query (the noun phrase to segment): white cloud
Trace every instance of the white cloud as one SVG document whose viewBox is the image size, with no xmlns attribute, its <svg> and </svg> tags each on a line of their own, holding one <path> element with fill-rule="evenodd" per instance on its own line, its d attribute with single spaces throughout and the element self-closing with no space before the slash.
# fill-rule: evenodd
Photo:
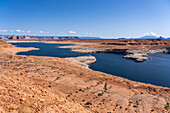
<svg viewBox="0 0 170 113">
<path fill-rule="evenodd" d="M 18 33 L 30 33 L 32 31 L 28 30 L 30 31 L 26 31 L 18 29 L 16 30 L 8 30 L 10 31 L 6 30 L 0 30 L 0 32 L 8 32 L 15 33 L 13 32 Z"/>
<path fill-rule="evenodd" d="M 13 32 L 18 33 L 30 33 L 32 31 L 28 30 L 30 31 L 26 31 L 18 29 L 16 30 L 11 30 L 8 32 L 15 33 Z"/>
<path fill-rule="evenodd" d="M 26 33 L 30 33 L 32 31 L 26 31 Z"/>
<path fill-rule="evenodd" d="M 61 34 L 64 34 L 64 32 L 61 32 Z"/>
<path fill-rule="evenodd" d="M 44 31 L 39 31 L 39 33 L 44 33 Z"/>
<path fill-rule="evenodd" d="M 24 32 L 22 30 L 18 29 L 14 31 L 17 33 L 19 33 Z"/>
<path fill-rule="evenodd" d="M 0 30 L 0 32 L 8 32 L 8 30 Z"/>
<path fill-rule="evenodd" d="M 76 34 L 76 32 L 74 31 L 68 31 L 69 34 Z"/>
<path fill-rule="evenodd" d="M 47 34 L 50 32 L 39 31 L 39 33 L 44 34 L 46 33 Z"/>
<path fill-rule="evenodd" d="M 158 36 L 156 33 L 152 32 L 148 33 L 145 33 L 145 36 Z"/>
</svg>

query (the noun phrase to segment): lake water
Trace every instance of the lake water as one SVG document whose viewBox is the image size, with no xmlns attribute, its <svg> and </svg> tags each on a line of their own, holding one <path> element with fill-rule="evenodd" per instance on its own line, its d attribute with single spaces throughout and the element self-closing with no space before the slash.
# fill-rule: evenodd
<svg viewBox="0 0 170 113">
<path fill-rule="evenodd" d="M 21 52 L 17 54 L 20 55 L 25 55 L 44 56 L 59 57 L 63 58 L 68 57 L 74 57 L 87 55 L 91 55 L 95 56 L 97 60 L 96 63 L 90 65 L 90 68 L 94 70 L 99 71 L 118 76 L 126 78 L 132 80 L 147 83 L 149 83 L 161 86 L 170 87 L 170 54 L 159 54 L 149 55 L 149 57 L 153 59 L 151 60 L 139 63 L 135 62 L 132 60 L 121 58 L 124 56 L 120 54 L 104 53 L 79 53 L 70 51 L 70 49 L 58 48 L 56 47 L 61 46 L 70 45 L 68 44 L 57 44 L 37 43 L 30 43 L 26 42 L 28 43 L 10 43 L 19 47 L 32 47 L 39 48 L 39 50 L 35 50 L 26 52 Z"/>
</svg>

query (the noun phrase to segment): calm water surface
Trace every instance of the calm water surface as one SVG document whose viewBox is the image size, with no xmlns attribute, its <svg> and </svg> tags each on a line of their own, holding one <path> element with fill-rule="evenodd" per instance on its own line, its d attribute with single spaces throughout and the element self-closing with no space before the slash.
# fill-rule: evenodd
<svg viewBox="0 0 170 113">
<path fill-rule="evenodd" d="M 26 52 L 21 52 L 17 54 L 20 55 L 28 55 L 43 56 L 62 57 L 60 58 L 71 57 L 82 56 L 87 55 L 91 55 L 95 56 L 97 60 L 96 63 L 90 65 L 90 68 L 97 71 L 100 71 L 114 75 L 126 78 L 131 80 L 143 82 L 168 87 L 170 87 L 170 54 L 161 54 L 149 55 L 149 57 L 153 59 L 152 60 L 139 63 L 134 62 L 134 61 L 122 58 L 124 56 L 120 54 L 104 53 L 95 53 L 97 54 L 82 53 L 72 52 L 68 49 L 58 48 L 56 47 L 61 46 L 70 45 L 68 44 L 55 44 L 37 43 L 10 43 L 19 47 L 32 47 L 39 48 L 39 50 L 35 50 Z"/>
</svg>

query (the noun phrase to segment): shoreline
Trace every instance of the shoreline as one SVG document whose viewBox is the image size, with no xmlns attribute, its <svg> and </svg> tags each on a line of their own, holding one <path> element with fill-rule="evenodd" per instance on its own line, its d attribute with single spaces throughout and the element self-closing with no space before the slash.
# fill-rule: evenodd
<svg viewBox="0 0 170 113">
<path fill-rule="evenodd" d="M 57 58 L 66 60 L 70 62 L 71 63 L 75 64 L 75 65 L 84 69 L 86 69 L 94 71 L 96 70 L 94 70 L 90 69 L 88 64 L 91 64 L 96 62 L 96 58 L 95 57 L 90 55 L 89 57 L 92 57 L 93 57 L 92 60 L 89 60 L 91 62 L 88 63 L 85 63 L 83 64 L 81 60 L 85 60 L 87 59 L 87 61 L 88 62 L 88 60 L 89 59 L 91 59 L 91 58 L 88 58 L 88 57 L 89 56 L 85 56 L 71 57 L 64 58 L 56 57 L 42 56 L 38 56 L 30 55 L 32 56 L 19 55 L 15 55 L 20 52 L 24 52 L 34 50 L 39 50 L 39 48 L 29 48 L 15 47 L 15 48 L 11 50 L 11 48 L 9 52 L 12 52 L 16 54 L 9 54 L 8 51 L 4 50 L 6 51 L 3 53 L 7 54 L 6 53 L 10 55 L 20 56 L 27 57 L 35 57 L 50 58 Z M 128 78 L 121 77 L 114 75 L 108 74 L 100 71 L 96 71 L 97 72 L 102 73 L 116 77 L 122 79 L 127 80 L 132 82 L 141 84 L 142 85 L 157 87 L 164 88 L 168 88 L 169 90 L 169 87 L 162 86 L 156 85 L 150 83 L 146 83 L 132 80 L 126 79 Z M 81 58 L 83 57 L 87 57 L 87 58 L 84 59 L 85 58 Z M 16 50 L 14 49 L 19 48 Z M 82 61 L 84 62 L 86 61 Z"/>
<path fill-rule="evenodd" d="M 89 64 L 95 63 L 96 62 L 96 58 L 93 56 L 80 56 L 76 57 L 72 57 L 62 58 L 67 60 L 71 62 L 72 62 L 81 67 L 86 69 L 90 69 L 89 66 Z M 25 52 L 35 50 L 39 50 L 39 48 L 29 47 L 19 47 L 13 46 L 16 47 L 9 50 L 11 51 L 5 50 L 4 49 L 4 53 L 11 54 L 15 54 L 15 55 L 20 52 Z M 32 41 L 19 41 L 19 43 L 21 43 L 24 42 L 22 43 L 29 42 L 34 42 Z M 18 41 L 14 41 L 13 43 L 18 43 Z M 41 43 L 45 43 L 47 42 L 43 42 Z M 45 57 L 47 56 L 42 56 Z M 12 42 L 11 40 L 10 42 Z"/>
<path fill-rule="evenodd" d="M 26 51 L 39 50 L 39 48 L 34 48 L 34 47 L 16 47 L 16 46 L 12 47 L 12 48 L 10 48 L 10 51 L 9 48 L 4 48 L 3 51 L 2 51 L 3 53 L 7 53 L 7 54 L 13 54 L 13 55 L 16 55 L 17 53 L 19 53 L 19 52 L 26 52 Z M 13 46 L 13 45 L 12 45 Z"/>
<path fill-rule="evenodd" d="M 53 41 L 47 40 L 31 41 L 26 40 L 24 41 L 18 41 L 14 40 L 16 41 L 8 41 L 11 42 L 36 42 L 49 43 L 66 44 L 75 44 L 71 46 L 61 46 L 58 48 L 67 48 L 71 49 L 71 51 L 83 53 L 110 53 L 123 54 L 124 56 L 123 58 L 135 60 L 133 61 L 138 62 L 143 62 L 147 60 L 151 60 L 151 59 L 147 57 L 150 54 L 169 54 L 170 52 L 170 47 L 163 48 L 151 49 L 142 49 L 140 50 L 136 49 L 138 50 L 132 49 L 133 50 L 129 49 L 118 49 L 102 48 L 90 47 L 88 46 L 95 45 L 95 43 L 93 44 L 94 43 L 80 42 L 75 42 L 72 40 Z"/>
<path fill-rule="evenodd" d="M 145 50 L 130 50 L 122 49 L 124 50 L 118 49 L 100 49 L 94 48 L 84 47 L 80 45 L 73 45 L 71 46 L 59 46 L 59 48 L 65 48 L 72 49 L 70 50 L 74 52 L 87 53 L 109 53 L 122 54 L 124 55 L 123 58 L 135 60 L 133 61 L 138 62 L 142 62 L 148 60 L 149 60 L 151 59 L 147 57 L 148 55 L 153 54 L 169 54 L 170 52 L 170 48 L 161 49 Z"/>
<path fill-rule="evenodd" d="M 61 59 L 65 59 L 72 63 L 76 64 L 78 66 L 83 68 L 93 70 L 89 68 L 89 64 L 95 63 L 96 62 L 96 58 L 93 56 L 91 57 L 94 57 L 90 63 L 82 63 L 81 60 L 88 60 L 87 61 L 87 62 L 91 60 L 89 60 L 91 56 L 87 57 L 89 56 L 79 56 L 77 57 L 71 57 L 63 58 Z M 34 50 L 38 50 L 38 48 L 32 49 L 33 48 L 28 49 L 30 48 L 25 48 L 23 49 L 27 49 L 23 51 L 21 50 L 24 48 L 19 49 L 16 53 L 21 52 Z M 163 87 L 168 88 L 168 87 L 156 85 L 150 83 L 146 83 L 138 81 L 134 81 L 135 82 L 144 83 L 142 84 L 147 84 L 155 86 Z M 60 48 L 64 47 L 63 48 L 71 47 L 69 46 L 59 46 L 59 48 L 62 47 Z M 128 78 L 120 77 L 121 78 L 129 80 Z M 59 57 L 51 57 L 54 58 L 61 58 Z M 118 77 L 120 76 L 113 75 L 111 76 L 115 76 Z M 49 57 L 47 56 L 41 56 L 44 57 Z M 99 71 L 99 72 L 104 73 L 104 72 Z M 69 44 L 71 43 L 67 43 L 65 44 Z M 72 46 L 76 46 L 78 45 L 74 45 Z M 42 42 L 45 43 L 47 42 Z M 79 44 L 78 46 L 80 47 Z M 82 58 L 85 57 L 87 58 Z M 132 81 L 134 80 L 130 80 L 131 81 Z M 75 50 L 74 52 L 76 52 Z M 85 53 L 84 51 L 83 53 Z M 19 56 L 21 56 L 20 54 Z M 84 62 L 86 61 L 82 61 Z M 95 71 L 94 69 L 93 71 Z"/>
<path fill-rule="evenodd" d="M 94 56 L 91 57 L 94 57 L 95 58 L 92 58 L 92 62 L 88 63 L 81 62 L 81 60 L 87 60 L 87 62 L 89 61 L 90 57 L 91 56 L 78 56 L 76 57 L 72 57 L 62 58 L 65 59 L 77 65 L 78 66 L 83 68 L 93 70 L 90 68 L 90 64 L 94 63 L 96 62 L 96 58 Z M 130 53 L 132 54 L 128 54 L 123 57 L 123 58 L 127 56 L 129 56 L 125 59 L 131 59 L 135 60 L 134 58 L 135 57 L 137 57 L 138 60 L 138 55 L 139 55 L 140 59 L 142 56 L 144 60 L 138 62 L 142 62 L 146 60 L 150 60 L 151 59 L 144 56 L 147 56 L 143 53 L 137 54 L 136 53 L 135 51 L 134 54 Z M 69 48 L 70 50 L 71 51 L 78 52 L 82 53 L 80 52 L 82 51 L 75 51 L 73 48 L 73 50 L 69 47 L 77 47 L 77 46 L 84 49 L 84 48 L 88 48 L 89 47 L 85 47 L 78 45 L 75 45 L 71 46 L 59 46 L 59 48 Z M 19 52 L 22 52 L 34 50 L 38 50 L 40 48 L 21 48 L 15 52 L 15 54 Z M 141 83 L 154 85 L 155 84 L 140 82 L 141 81 L 136 81 L 134 82 L 139 82 Z M 82 52 L 83 53 L 97 53 L 95 52 Z M 165 87 L 167 86 L 156 85 L 155 86 Z M 64 43 L 67 44 L 72 44 L 70 43 Z M 44 57 L 49 57 L 47 56 L 41 56 Z M 112 75 L 118 77 L 120 76 Z M 106 52 L 101 52 L 104 53 L 108 53 Z M 83 57 L 87 57 L 88 58 L 83 58 Z M 41 43 L 45 43 L 47 42 L 43 42 Z M 118 54 L 120 54 L 119 52 L 118 50 Z M 121 77 L 125 79 L 127 78 Z M 134 57 L 133 56 L 130 55 L 134 55 Z M 26 50 L 21 50 L 24 49 Z M 132 58 L 128 58 L 131 57 L 132 57 Z M 132 81 L 134 80 L 129 80 Z M 50 43 L 49 41 L 48 43 Z M 95 49 L 94 47 L 93 49 Z M 122 52 L 121 54 L 123 54 Z M 156 54 L 155 52 L 154 54 Z M 93 71 L 95 71 L 94 69 Z M 101 72 L 100 70 L 99 72 Z M 104 73 L 103 71 L 102 73 Z"/>
</svg>

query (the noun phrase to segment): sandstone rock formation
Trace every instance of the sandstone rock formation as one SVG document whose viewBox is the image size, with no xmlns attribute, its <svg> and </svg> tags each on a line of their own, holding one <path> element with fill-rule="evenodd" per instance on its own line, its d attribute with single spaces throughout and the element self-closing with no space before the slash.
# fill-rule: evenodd
<svg viewBox="0 0 170 113">
<path fill-rule="evenodd" d="M 95 48 L 85 47 L 78 45 L 74 45 L 72 46 L 59 46 L 59 48 L 67 48 L 71 49 L 71 51 L 83 53 L 94 53 L 105 52 L 105 50 L 103 49 L 99 49 Z"/>
<path fill-rule="evenodd" d="M 88 55 L 90 56 L 85 56 L 73 57 L 65 58 L 68 60 L 75 63 L 76 64 L 84 68 L 87 68 L 88 70 L 89 65 L 87 64 L 91 64 L 96 62 L 96 58 L 94 56 Z"/>
<path fill-rule="evenodd" d="M 159 112 L 156 110 L 164 109 L 165 105 L 166 107 L 166 102 L 164 98 L 162 98 L 152 95 L 146 94 L 142 94 L 144 95 L 140 95 L 134 96 L 132 100 L 134 101 L 136 107 L 136 111 L 140 113 L 148 113 L 152 111 L 153 112 Z"/>
<path fill-rule="evenodd" d="M 62 46 L 59 48 L 68 48 L 75 52 L 90 53 L 112 53 L 125 54 L 124 58 L 131 59 L 137 62 L 142 62 L 146 60 L 148 60 L 150 59 L 146 57 L 148 53 L 149 54 L 166 54 L 170 53 L 170 42 L 169 40 L 159 39 L 136 39 L 132 40 L 80 40 L 76 42 L 76 40 L 71 42 L 69 40 L 69 43 L 72 43 L 77 45 L 69 46 Z"/>
<path fill-rule="evenodd" d="M 128 54 L 122 57 L 128 59 L 132 59 L 136 62 L 142 62 L 146 60 L 148 60 L 150 59 L 146 57 L 145 58 L 146 54 L 136 53 L 131 53 L 133 54 Z"/>
</svg>

